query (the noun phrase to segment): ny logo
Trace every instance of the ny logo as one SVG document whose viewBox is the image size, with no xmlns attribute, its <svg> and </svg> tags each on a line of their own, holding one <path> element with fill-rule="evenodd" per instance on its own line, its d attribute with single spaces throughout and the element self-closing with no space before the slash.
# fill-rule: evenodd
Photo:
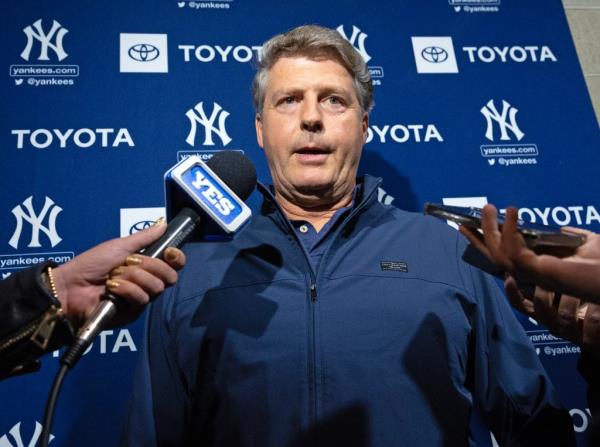
<svg viewBox="0 0 600 447">
<path fill-rule="evenodd" d="M 25 207 L 26 213 L 21 205 L 14 207 L 12 212 L 16 219 L 16 228 L 8 244 L 17 250 L 23 226 L 24 220 L 31 224 L 31 239 L 28 247 L 41 247 L 39 240 L 39 235 L 40 231 L 44 232 L 50 241 L 52 247 L 56 246 L 62 239 L 57 233 L 56 228 L 56 219 L 62 208 L 54 204 L 53 200 L 46 196 L 43 208 L 40 213 L 36 215 L 32 205 L 32 195 L 24 200 L 22 205 Z M 48 215 L 48 226 L 41 225 L 45 219 Z"/>
<path fill-rule="evenodd" d="M 197 127 L 197 123 L 203 125 L 205 130 L 205 137 L 203 145 L 213 146 L 214 144 L 212 136 L 213 132 L 217 134 L 221 140 L 223 145 L 225 146 L 233 140 L 228 135 L 225 126 L 225 121 L 229 115 L 229 112 L 225 111 L 218 103 L 214 102 L 213 105 L 213 111 L 208 119 L 203 109 L 203 103 L 200 102 L 191 109 L 186 112 L 186 115 L 190 121 L 191 128 L 186 140 L 189 145 L 194 146 Z M 215 121 L 218 116 L 218 128 L 214 126 Z"/>
<path fill-rule="evenodd" d="M 349 39 L 345 33 L 343 25 L 339 25 L 336 29 L 341 36 L 345 39 L 348 40 L 361 55 L 366 64 L 371 58 L 368 54 L 365 48 L 365 39 L 369 36 L 363 32 L 357 27 L 353 24 L 352 34 Z"/>
<path fill-rule="evenodd" d="M 516 116 L 518 109 L 512 106 L 506 101 L 502 99 L 502 112 L 499 113 L 491 98 L 486 105 L 480 109 L 487 122 L 487 128 L 485 136 L 489 141 L 494 141 L 493 132 L 493 121 L 497 123 L 500 130 L 500 140 L 505 141 L 510 140 L 510 138 L 507 131 L 510 130 L 519 141 L 524 137 L 524 133 L 519 128 L 516 122 Z"/>
<path fill-rule="evenodd" d="M 49 47 L 54 51 L 59 61 L 61 61 L 68 56 L 63 48 L 62 41 L 68 30 L 60 25 L 61 24 L 54 19 L 51 30 L 46 34 L 42 27 L 42 20 L 38 19 L 33 25 L 33 27 L 30 25 L 23 29 L 28 39 L 27 44 L 20 56 L 28 62 L 35 38 L 41 45 L 39 60 L 42 61 L 49 61 L 48 52 Z M 55 43 L 50 43 L 54 37 Z"/>
<path fill-rule="evenodd" d="M 10 442 L 6 434 L 0 437 L 0 447 L 25 447 L 25 443 L 21 435 L 21 429 L 20 431 L 21 421 L 12 427 L 9 432 L 15 443 Z M 33 435 L 31 439 L 27 445 L 27 447 L 35 447 L 41 435 L 42 427 L 40 423 L 36 421 L 35 430 Z M 55 437 L 51 434 L 49 438 L 49 443 L 52 442 Z"/>
</svg>

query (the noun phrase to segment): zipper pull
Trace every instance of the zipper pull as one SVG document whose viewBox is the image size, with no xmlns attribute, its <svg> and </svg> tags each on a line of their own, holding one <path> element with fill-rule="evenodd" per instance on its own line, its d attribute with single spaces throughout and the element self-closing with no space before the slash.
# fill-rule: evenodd
<svg viewBox="0 0 600 447">
<path fill-rule="evenodd" d="M 52 305 L 45 314 L 42 320 L 30 338 L 31 342 L 35 344 L 43 350 L 46 350 L 52 336 L 57 321 L 63 314 L 63 310 Z"/>
<path fill-rule="evenodd" d="M 310 288 L 310 293 L 311 299 L 313 302 L 316 301 L 317 296 L 317 292 L 316 285 L 317 284 L 311 283 Z"/>
</svg>

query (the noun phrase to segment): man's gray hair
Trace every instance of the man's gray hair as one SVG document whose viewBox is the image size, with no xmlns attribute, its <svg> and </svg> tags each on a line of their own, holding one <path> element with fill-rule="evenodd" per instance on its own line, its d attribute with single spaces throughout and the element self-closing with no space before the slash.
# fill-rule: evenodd
<svg viewBox="0 0 600 447">
<path fill-rule="evenodd" d="M 268 40 L 262 47 L 262 56 L 257 65 L 257 72 L 253 80 L 252 91 L 254 106 L 257 112 L 261 113 L 264 105 L 266 84 L 269 71 L 281 57 L 305 56 L 309 58 L 318 58 L 322 57 L 335 60 L 340 63 L 346 68 L 353 78 L 357 96 L 361 107 L 363 111 L 369 112 L 373 105 L 373 87 L 371 77 L 367 66 L 359 52 L 335 30 L 315 25 L 305 25 L 293 29 L 285 33 L 277 35 Z"/>
</svg>

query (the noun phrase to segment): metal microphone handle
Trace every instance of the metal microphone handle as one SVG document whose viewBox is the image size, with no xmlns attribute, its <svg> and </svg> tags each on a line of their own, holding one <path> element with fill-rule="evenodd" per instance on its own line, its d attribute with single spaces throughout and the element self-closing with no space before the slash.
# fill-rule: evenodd
<svg viewBox="0 0 600 447">
<path fill-rule="evenodd" d="M 96 307 L 93 312 L 78 332 L 75 340 L 60 360 L 61 364 L 73 367 L 98 334 L 116 314 L 120 298 L 110 292 L 106 292 L 102 300 Z M 185 243 L 200 224 L 201 217 L 193 209 L 183 208 L 169 223 L 166 231 L 158 240 L 139 253 L 154 258 L 161 257 L 165 249 L 171 246 L 179 247 Z"/>
</svg>

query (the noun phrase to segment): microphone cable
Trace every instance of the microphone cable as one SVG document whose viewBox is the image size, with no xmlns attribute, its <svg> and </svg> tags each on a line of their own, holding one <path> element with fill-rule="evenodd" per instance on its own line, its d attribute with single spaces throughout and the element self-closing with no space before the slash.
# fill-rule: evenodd
<svg viewBox="0 0 600 447">
<path fill-rule="evenodd" d="M 61 364 L 53 382 L 44 412 L 43 427 L 41 438 L 41 447 L 48 447 L 51 427 L 53 422 L 54 414 L 58 397 L 59 394 L 66 375 L 69 370 L 69 366 L 65 364 Z"/>
<path fill-rule="evenodd" d="M 78 332 L 74 341 L 60 359 L 60 366 L 51 388 L 44 414 L 41 447 L 48 447 L 50 431 L 60 390 L 67 372 L 73 368 L 97 335 L 117 312 L 118 307 L 123 305 L 117 296 L 109 292 L 105 292 L 103 299 Z M 201 223 L 201 218 L 196 211 L 189 208 L 183 208 L 169 223 L 165 233 L 156 241 L 148 247 L 138 252 L 152 258 L 160 258 L 167 247 L 180 247 L 188 240 Z"/>
</svg>

